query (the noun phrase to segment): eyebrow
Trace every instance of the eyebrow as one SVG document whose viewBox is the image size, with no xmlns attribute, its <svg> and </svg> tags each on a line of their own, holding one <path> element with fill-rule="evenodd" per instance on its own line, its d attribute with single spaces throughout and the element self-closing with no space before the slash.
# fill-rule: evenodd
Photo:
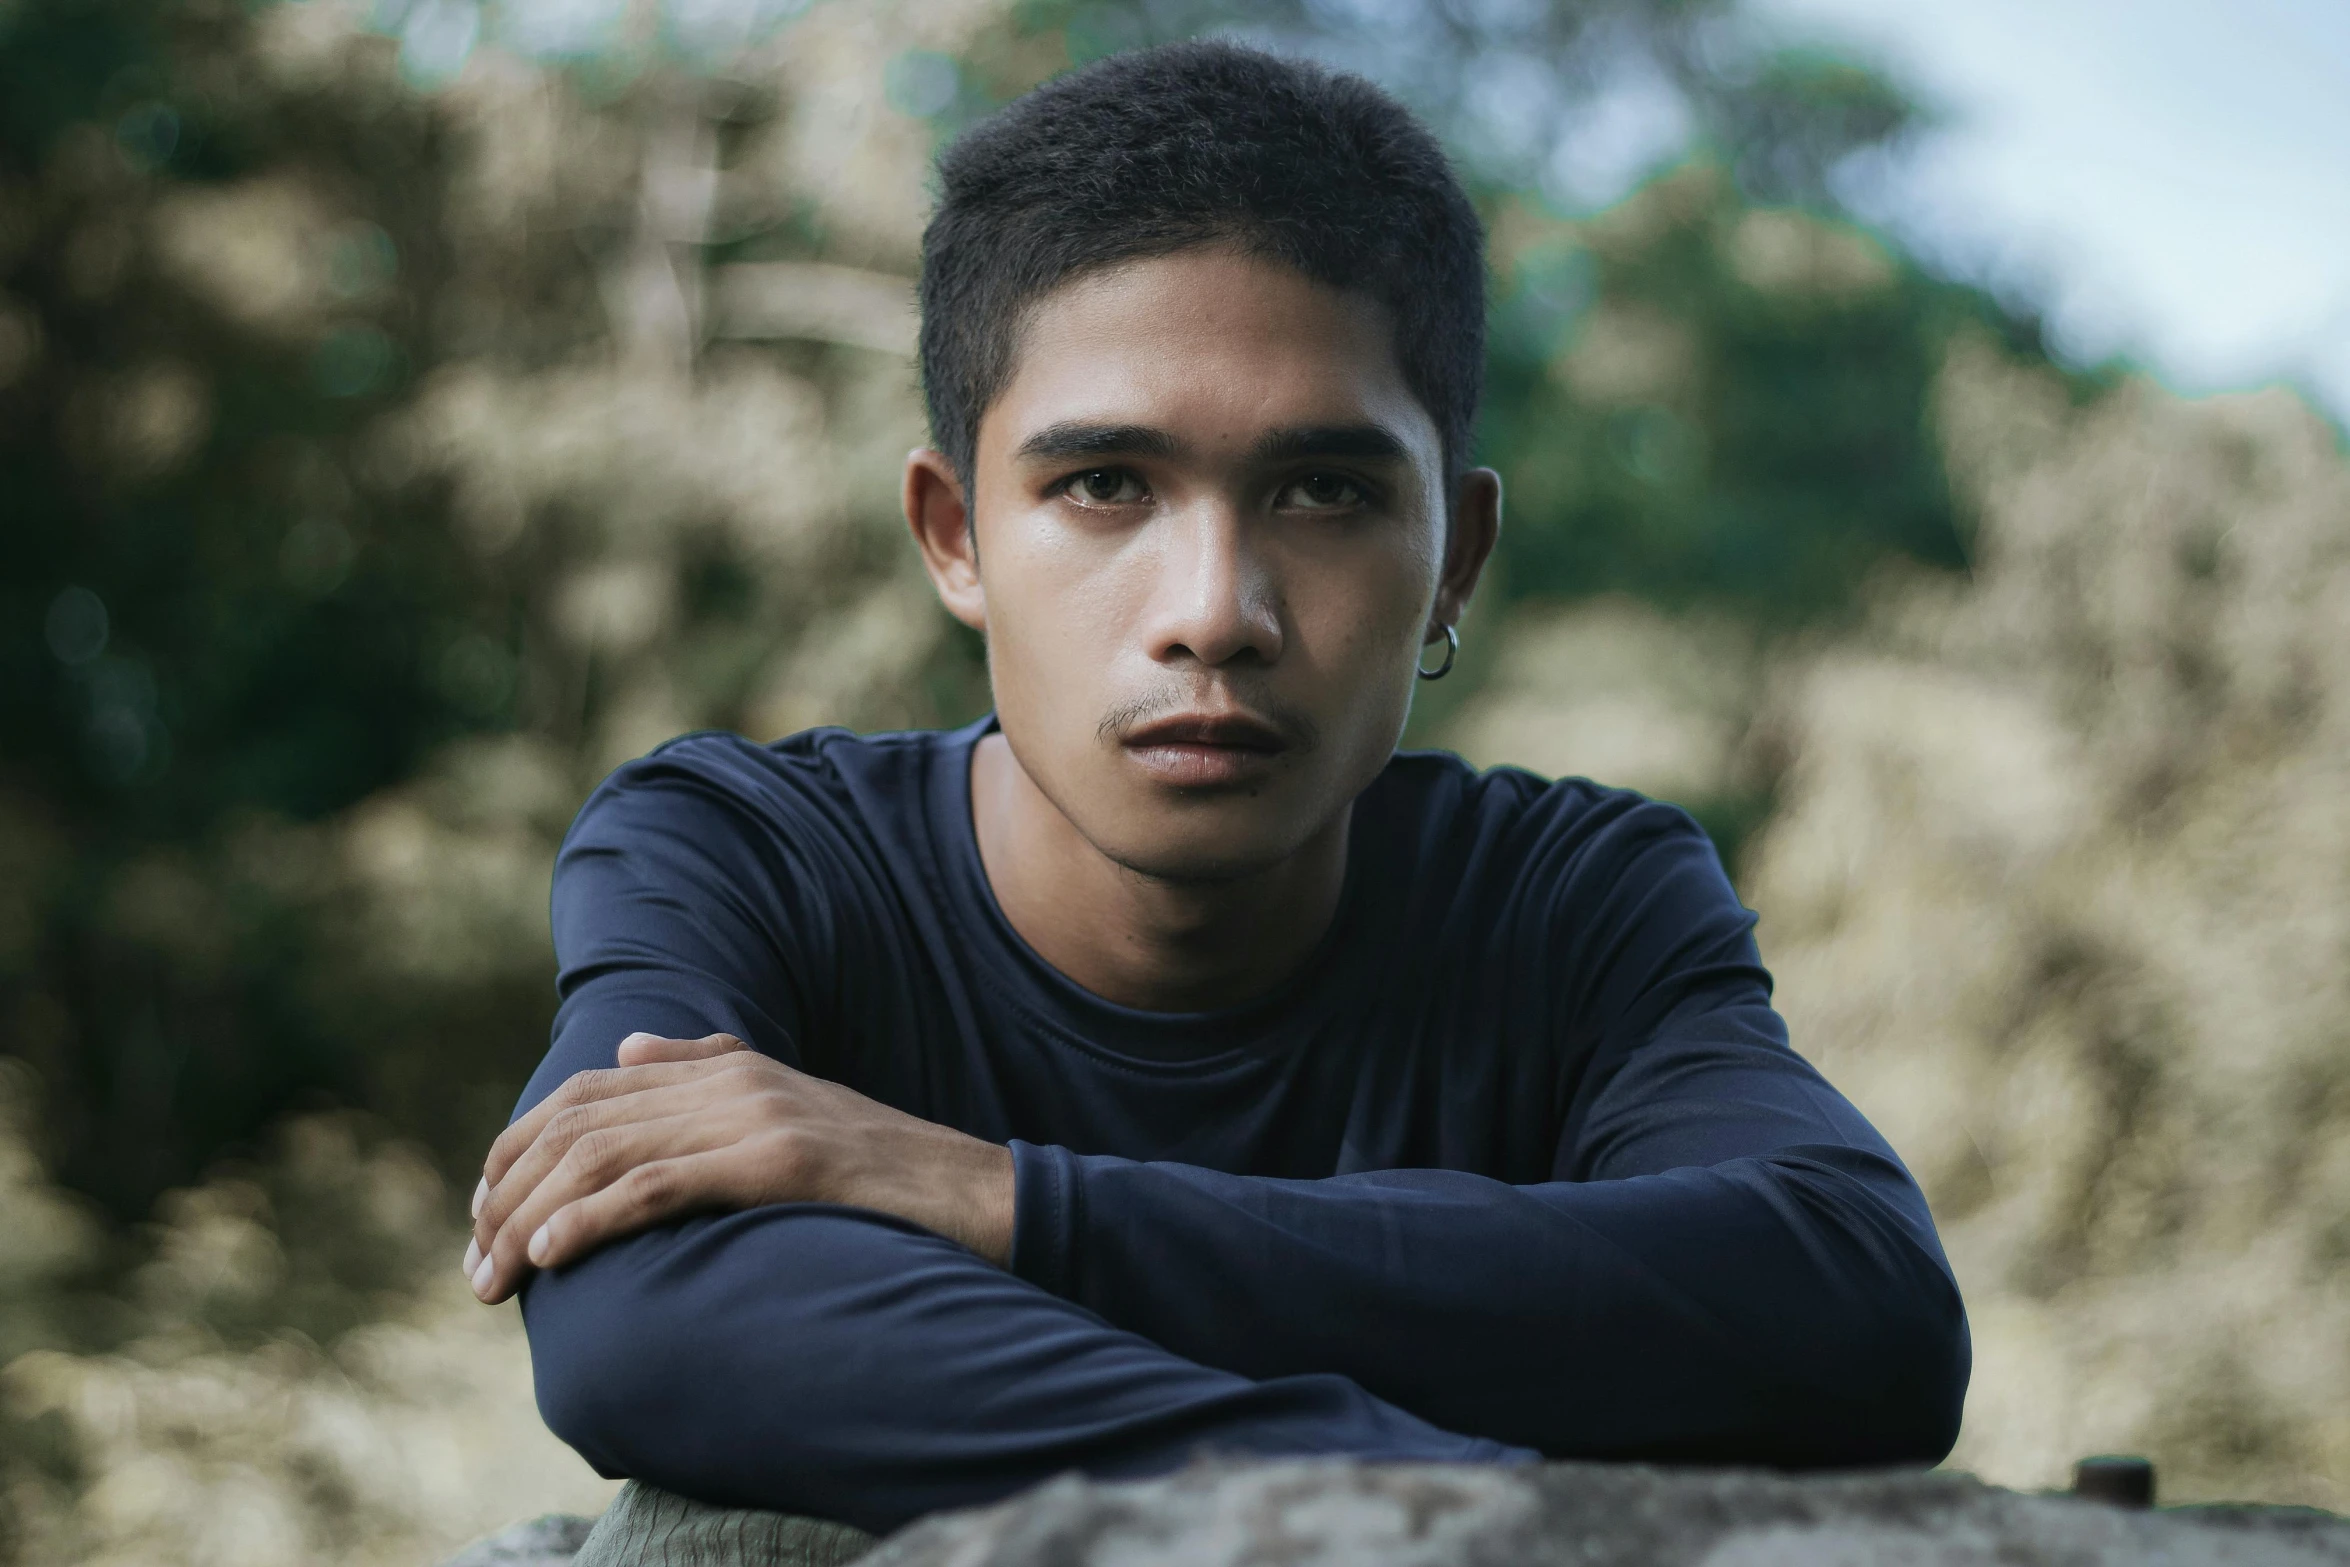
<svg viewBox="0 0 2350 1567">
<path fill-rule="evenodd" d="M 1405 460 L 1409 454 L 1401 440 L 1384 426 L 1366 423 L 1354 425 L 1290 427 L 1269 432 L 1257 442 L 1251 456 L 1260 463 L 1274 463 L 1316 457 L 1380 460 Z"/>
<path fill-rule="evenodd" d="M 1172 458 L 1184 455 L 1185 445 L 1166 430 L 1144 425 L 1066 421 L 1045 427 L 1021 443 L 1017 457 L 1053 461 L 1116 456 Z M 1285 427 L 1265 433 L 1250 452 L 1253 462 L 1274 463 L 1317 457 L 1402 461 L 1410 455 L 1401 440 L 1382 425 L 1369 424 Z"/>
<path fill-rule="evenodd" d="M 1039 430 L 1020 444 L 1016 457 L 1057 460 L 1112 456 L 1173 457 L 1181 455 L 1182 445 L 1171 433 L 1149 426 L 1126 424 L 1096 424 L 1079 421 L 1064 421 Z"/>
</svg>

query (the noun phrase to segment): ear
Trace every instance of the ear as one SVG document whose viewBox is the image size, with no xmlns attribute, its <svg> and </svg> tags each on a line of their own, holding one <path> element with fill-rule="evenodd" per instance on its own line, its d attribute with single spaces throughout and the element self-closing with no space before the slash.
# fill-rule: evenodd
<svg viewBox="0 0 2350 1567">
<path fill-rule="evenodd" d="M 905 514 L 936 592 L 949 613 L 964 624 L 984 634 L 986 630 L 985 597 L 980 581 L 974 529 L 964 488 L 947 457 L 932 448 L 920 448 L 907 455 L 902 498 Z"/>
<path fill-rule="evenodd" d="M 1497 471 L 1478 467 L 1463 474 L 1456 487 L 1444 561 L 1424 642 L 1440 639 L 1442 625 L 1458 625 L 1497 542 L 1501 521 L 1502 485 Z"/>
</svg>

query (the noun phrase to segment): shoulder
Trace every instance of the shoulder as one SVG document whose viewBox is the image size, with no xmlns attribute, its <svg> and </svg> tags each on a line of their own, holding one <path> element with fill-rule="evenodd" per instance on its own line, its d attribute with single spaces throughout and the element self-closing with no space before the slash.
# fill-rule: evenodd
<svg viewBox="0 0 2350 1567">
<path fill-rule="evenodd" d="M 1612 879 L 1664 861 L 1695 861 L 1721 878 L 1720 861 L 1709 836 L 1686 810 L 1627 789 L 1609 787 L 1579 776 L 1552 780 L 1513 766 L 1478 770 L 1449 751 L 1398 752 L 1374 787 L 1378 815 L 1415 838 L 1416 859 L 1430 872 L 1449 862 L 1464 871 L 1479 867 L 1535 878 Z"/>
<path fill-rule="evenodd" d="M 610 948 L 694 951 L 720 931 L 747 932 L 764 962 L 799 953 L 803 973 L 822 969 L 821 955 L 885 901 L 876 892 L 890 883 L 911 883 L 923 789 L 956 736 L 923 732 L 866 737 L 825 728 L 763 745 L 732 733 L 704 732 L 678 738 L 615 770 L 581 807 L 556 862 L 551 899 L 557 951 L 567 961 Z"/>
<path fill-rule="evenodd" d="M 955 734 L 922 730 L 862 737 L 845 729 L 825 727 L 762 744 L 730 732 L 708 731 L 681 736 L 618 768 L 601 783 L 580 810 L 567 839 L 566 851 L 681 838 L 711 849 L 752 840 L 781 847 L 828 838 L 891 836 L 890 812 L 919 810 L 923 781 Z"/>
<path fill-rule="evenodd" d="M 1418 902 L 1487 959 L 1507 966 L 1515 984 L 1546 986 L 1565 1015 L 1594 1033 L 1658 1016 L 1693 997 L 1767 998 L 1770 981 L 1753 944 L 1754 915 L 1740 904 L 1710 837 L 1685 809 L 1577 777 L 1551 781 L 1513 767 L 1478 771 L 1448 754 L 1403 754 L 1393 763 L 1390 807 L 1417 821 L 1422 840 L 1411 870 L 1424 886 Z"/>
<path fill-rule="evenodd" d="M 1710 837 L 1687 810 L 1584 778 L 1549 780 L 1510 766 L 1481 771 L 1446 753 L 1399 753 L 1381 780 L 1376 818 L 1409 845 L 1390 842 L 1387 859 L 1410 879 L 1414 905 L 1458 932 L 1480 932 L 1483 944 L 1520 944 L 1595 975 L 1614 966 L 1712 953 L 1749 960 L 1754 916 L 1739 902 Z"/>
</svg>

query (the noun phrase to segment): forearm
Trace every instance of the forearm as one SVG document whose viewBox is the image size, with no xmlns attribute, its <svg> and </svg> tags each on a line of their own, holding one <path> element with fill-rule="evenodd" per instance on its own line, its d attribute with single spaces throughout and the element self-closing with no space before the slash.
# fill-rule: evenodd
<svg viewBox="0 0 2350 1567">
<path fill-rule="evenodd" d="M 1562 1455 L 1684 1457 L 1804 1464 L 1937 1459 L 1953 1439 L 1966 1362 L 1964 1315 L 1940 1259 L 1914 1239 L 1924 1211 L 1898 1164 L 1864 1149 L 1824 1146 L 1622 1179 L 1515 1187 L 1455 1172 L 1405 1171 L 1313 1181 L 1265 1180 L 1017 1146 L 1021 1214 L 1014 1269 L 1108 1319 L 1202 1362 L 1256 1377 L 1332 1371 L 1436 1424 Z"/>
<path fill-rule="evenodd" d="M 992 1501 L 1072 1467 L 1111 1477 L 1174 1468 L 1197 1450 L 1459 1460 L 1512 1457 L 1497 1445 L 1440 1430 L 1331 1375 L 1257 1381 L 1197 1364 L 1020 1279 L 944 1233 L 961 1227 L 837 1203 L 768 1197 L 742 1211 L 661 1223 L 532 1276 L 523 1293 L 541 1409 L 548 1425 L 605 1473 L 639 1476 L 693 1497 L 828 1516 L 881 1531 L 932 1509 Z M 611 1069 L 611 1040 L 629 1025 L 684 1029 L 756 1020 L 742 1008 L 651 987 L 568 1007 L 553 1050 L 518 1107 L 518 1128 L 539 1118 L 542 1103 L 576 1071 Z M 509 1200 L 504 1183 L 482 1212 L 493 1224 Z M 510 1227 L 530 1228 L 529 1206 Z"/>
<path fill-rule="evenodd" d="M 785 1206 L 691 1221 L 614 1244 L 572 1267 L 536 1278 L 524 1295 L 542 1413 L 550 1426 L 606 1474 L 629 1474 L 711 1501 L 812 1513 L 883 1531 L 933 1509 L 987 1503 L 1073 1467 L 1100 1476 L 1141 1475 L 1175 1467 L 1200 1448 L 1271 1455 L 1346 1454 L 1388 1459 L 1467 1460 L 1525 1456 L 1432 1427 L 1335 1376 L 1291 1376 L 1260 1382 L 1194 1363 L 992 1266 L 953 1242 L 874 1214 L 821 1206 Z"/>
</svg>

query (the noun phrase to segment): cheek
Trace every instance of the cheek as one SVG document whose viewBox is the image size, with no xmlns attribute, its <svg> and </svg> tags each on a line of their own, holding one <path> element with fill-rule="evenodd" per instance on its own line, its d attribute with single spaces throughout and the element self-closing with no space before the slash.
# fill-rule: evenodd
<svg viewBox="0 0 2350 1567">
<path fill-rule="evenodd" d="M 1346 559 L 1303 562 L 1292 578 L 1292 610 L 1312 650 L 1311 659 L 1331 676 L 1351 672 L 1368 686 L 1383 686 L 1405 650 L 1416 646 L 1434 587 L 1435 565 L 1409 541 L 1398 539 L 1371 544 Z"/>
<path fill-rule="evenodd" d="M 1433 569 L 1406 541 L 1394 541 L 1383 549 L 1344 562 L 1324 560 L 1304 582 L 1312 586 L 1292 600 L 1297 632 L 1291 655 L 1309 674 L 1323 731 L 1323 763 L 1330 783 L 1349 793 L 1366 784 L 1386 762 L 1402 732 L 1415 687 L 1411 667 L 1433 587 Z"/>
<path fill-rule="evenodd" d="M 989 656 L 999 712 L 1031 713 L 1056 726 L 1067 724 L 1071 707 L 1089 711 L 1101 705 L 1100 690 L 1116 660 L 1115 630 L 1123 622 L 1117 583 L 1108 579 L 1101 562 L 1048 529 L 1002 530 L 1002 539 L 982 549 L 981 581 L 988 608 Z"/>
</svg>

